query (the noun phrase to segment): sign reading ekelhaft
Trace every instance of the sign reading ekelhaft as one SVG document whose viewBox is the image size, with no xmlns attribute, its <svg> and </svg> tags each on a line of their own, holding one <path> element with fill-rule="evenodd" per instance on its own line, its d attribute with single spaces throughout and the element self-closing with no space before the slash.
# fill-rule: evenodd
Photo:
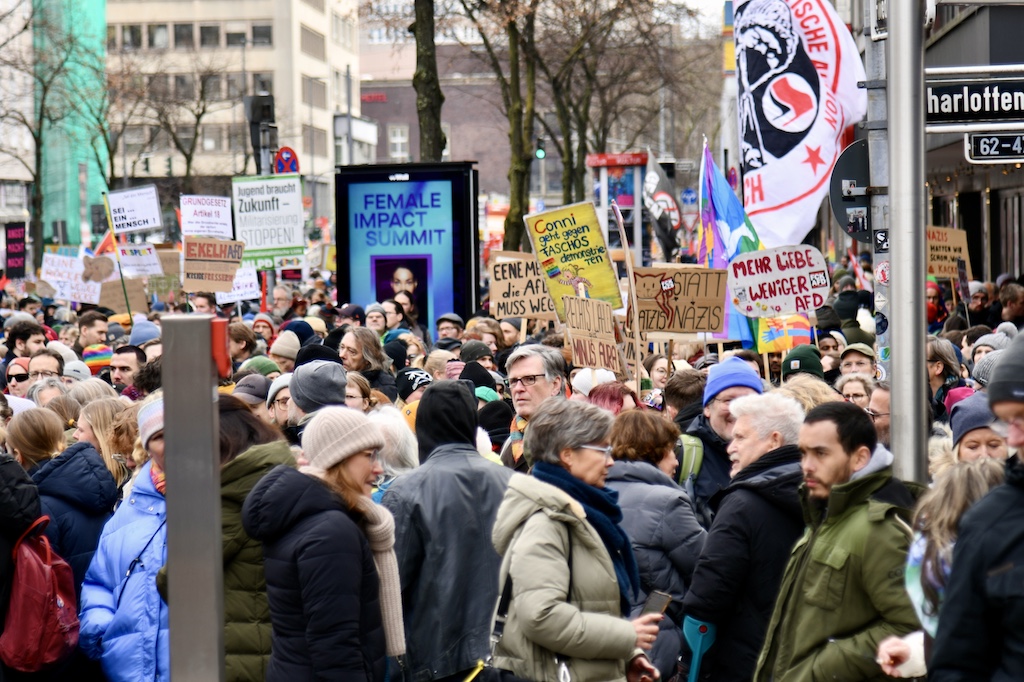
<svg viewBox="0 0 1024 682">
<path fill-rule="evenodd" d="M 300 176 L 296 174 L 284 175 L 233 178 L 233 203 L 236 238 L 246 243 L 243 264 L 260 270 L 267 270 L 276 268 L 278 258 L 288 256 L 303 256 L 305 251 L 304 220 Z"/>
<path fill-rule="evenodd" d="M 1024 116 L 1024 80 L 997 80 L 990 77 L 973 80 L 939 81 L 929 80 L 926 89 L 926 124 L 954 124 L 990 122 L 1020 121 Z"/>
</svg>

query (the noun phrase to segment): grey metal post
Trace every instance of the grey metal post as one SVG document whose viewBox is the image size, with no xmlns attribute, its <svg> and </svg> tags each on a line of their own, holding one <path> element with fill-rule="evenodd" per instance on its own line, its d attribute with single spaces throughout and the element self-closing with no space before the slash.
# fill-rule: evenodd
<svg viewBox="0 0 1024 682">
<path fill-rule="evenodd" d="M 927 474 L 926 440 L 929 418 L 925 347 L 926 321 L 923 293 L 926 276 L 926 256 L 924 162 L 925 136 L 924 95 L 923 5 L 921 0 L 889 2 L 889 81 L 888 85 L 889 133 L 893 145 L 890 156 L 891 253 L 892 257 L 891 299 L 900 311 L 890 317 L 892 337 L 892 369 L 891 420 L 892 448 L 902 467 L 904 478 L 925 481 Z"/>
<path fill-rule="evenodd" d="M 223 637 L 224 629 L 219 434 L 215 372 L 211 351 L 211 315 L 173 315 L 163 318 L 164 364 L 177 370 L 163 373 L 167 496 L 168 588 L 171 672 L 175 682 L 218 682 L 224 678 Z"/>
</svg>

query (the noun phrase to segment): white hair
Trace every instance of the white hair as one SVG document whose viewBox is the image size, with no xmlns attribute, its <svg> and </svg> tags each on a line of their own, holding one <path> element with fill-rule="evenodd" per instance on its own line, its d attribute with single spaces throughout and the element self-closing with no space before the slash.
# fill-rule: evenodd
<svg viewBox="0 0 1024 682">
<path fill-rule="evenodd" d="M 386 477 L 393 477 L 411 470 L 418 465 L 418 447 L 416 438 L 398 409 L 389 405 L 376 408 L 367 415 L 371 422 L 377 425 L 386 444 L 379 451 L 380 461 Z"/>
<path fill-rule="evenodd" d="M 744 416 L 749 417 L 751 425 L 760 438 L 766 439 L 774 432 L 779 432 L 785 445 L 794 445 L 798 442 L 799 432 L 804 420 L 804 410 L 795 399 L 783 395 L 770 392 L 759 395 L 755 394 L 743 396 L 732 401 L 729 407 L 731 413 L 736 420 Z"/>
</svg>

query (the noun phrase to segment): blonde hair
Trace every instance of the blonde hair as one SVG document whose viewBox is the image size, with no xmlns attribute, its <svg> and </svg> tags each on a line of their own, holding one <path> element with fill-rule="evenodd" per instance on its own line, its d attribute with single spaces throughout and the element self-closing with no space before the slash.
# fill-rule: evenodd
<svg viewBox="0 0 1024 682">
<path fill-rule="evenodd" d="M 125 463 L 128 453 L 118 453 L 113 446 L 113 426 L 115 418 L 118 414 L 126 409 L 126 405 L 120 400 L 116 398 L 107 398 L 88 403 L 83 407 L 78 421 L 87 420 L 99 445 L 99 450 L 107 468 L 120 486 L 128 478 L 130 474 Z"/>
<path fill-rule="evenodd" d="M 422 368 L 435 379 L 445 379 L 445 368 L 449 360 L 457 358 L 454 354 L 448 351 L 438 349 L 430 352 Z"/>
<path fill-rule="evenodd" d="M 15 415 L 8 425 L 8 444 L 15 449 L 24 467 L 30 469 L 43 461 L 59 455 L 65 448 L 64 426 L 60 417 L 53 411 L 35 407 Z"/>
<path fill-rule="evenodd" d="M 925 539 L 925 549 L 922 563 L 921 582 L 926 602 L 924 611 L 930 615 L 938 614 L 939 591 L 945 584 L 945 571 L 942 564 L 951 565 L 953 548 L 957 535 L 958 525 L 964 513 L 993 488 L 1003 483 L 1005 476 L 1004 463 L 990 458 L 982 458 L 972 462 L 960 462 L 952 466 L 936 479 L 932 488 L 921 497 L 915 515 L 914 524 Z"/>
<path fill-rule="evenodd" d="M 410 366 L 416 366 L 416 362 L 421 369 L 427 354 L 427 350 L 422 340 L 411 333 L 404 333 L 399 336 L 398 340 L 405 342 L 409 349 L 415 348 L 417 357 Z"/>
<path fill-rule="evenodd" d="M 807 413 L 817 406 L 827 402 L 837 402 L 844 401 L 844 398 L 825 382 L 811 375 L 805 373 L 801 373 L 787 379 L 783 385 L 773 391 L 795 399 Z"/>
<path fill-rule="evenodd" d="M 101 379 L 94 377 L 75 383 L 71 388 L 68 395 L 76 400 L 84 406 L 94 401 L 110 398 L 117 398 L 118 394 L 112 386 Z"/>
<path fill-rule="evenodd" d="M 368 380 L 361 374 L 357 372 L 349 372 L 346 378 L 347 382 L 353 384 L 359 391 L 362 398 L 367 401 L 367 412 L 375 408 L 378 403 L 372 394 L 372 389 Z"/>
</svg>

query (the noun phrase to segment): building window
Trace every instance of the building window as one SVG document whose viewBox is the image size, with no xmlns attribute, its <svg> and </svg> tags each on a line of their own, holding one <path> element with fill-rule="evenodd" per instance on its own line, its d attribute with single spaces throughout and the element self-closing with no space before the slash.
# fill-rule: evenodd
<svg viewBox="0 0 1024 682">
<path fill-rule="evenodd" d="M 220 25 L 208 25 L 206 26 L 200 26 L 200 46 L 206 48 L 213 48 L 220 47 Z"/>
<path fill-rule="evenodd" d="M 390 125 L 387 127 L 388 137 L 388 144 L 389 160 L 393 162 L 407 162 L 410 160 L 409 141 L 409 125 Z"/>
<path fill-rule="evenodd" d="M 304 4 L 305 4 L 315 9 L 320 12 L 325 12 L 325 5 L 324 0 L 303 0 Z"/>
<path fill-rule="evenodd" d="M 158 126 L 151 126 L 149 129 L 149 138 L 148 151 L 164 151 L 170 149 L 171 146 L 168 134 L 164 129 Z"/>
<path fill-rule="evenodd" d="M 117 49 L 117 31 L 118 27 L 114 25 L 108 25 L 106 30 L 107 38 L 107 51 L 113 51 Z"/>
<path fill-rule="evenodd" d="M 301 51 L 305 54 L 319 60 L 324 61 L 326 57 L 326 51 L 324 35 L 305 26 L 301 26 L 300 31 L 300 41 Z"/>
<path fill-rule="evenodd" d="M 228 130 L 228 143 L 230 152 L 245 152 L 248 148 L 250 133 L 248 126 L 241 124 L 231 124 Z"/>
<path fill-rule="evenodd" d="M 158 101 L 166 100 L 170 93 L 169 84 L 169 77 L 166 73 L 147 76 L 146 91 L 151 100 Z"/>
<path fill-rule="evenodd" d="M 332 39 L 334 43 L 346 49 L 352 49 L 353 45 L 354 29 L 354 23 L 350 18 L 342 16 L 336 13 L 332 13 Z"/>
<path fill-rule="evenodd" d="M 176 48 L 186 48 L 190 49 L 194 47 L 194 25 L 190 23 L 175 24 L 173 28 L 174 34 L 174 43 Z"/>
<path fill-rule="evenodd" d="M 236 100 L 244 95 L 244 85 L 245 83 L 243 74 L 239 73 L 233 73 L 225 75 L 227 86 L 227 99 L 232 100 Z"/>
<path fill-rule="evenodd" d="M 141 153 L 145 150 L 148 136 L 148 128 L 145 126 L 126 126 L 123 133 L 124 149 L 125 153 L 133 155 Z"/>
<path fill-rule="evenodd" d="M 223 127 L 218 125 L 204 125 L 202 128 L 202 150 L 205 152 L 218 152 L 223 150 Z"/>
<path fill-rule="evenodd" d="M 327 109 L 327 85 L 324 81 L 304 76 L 302 78 L 302 100 L 304 104 L 323 109 Z"/>
<path fill-rule="evenodd" d="M 180 125 L 174 127 L 174 134 L 182 148 L 188 149 L 192 144 L 195 134 L 195 126 L 184 125 Z"/>
<path fill-rule="evenodd" d="M 273 94 L 273 74 L 268 72 L 269 73 L 254 73 L 253 78 L 254 94 Z"/>
<path fill-rule="evenodd" d="M 122 38 L 122 49 L 127 50 L 134 49 L 138 49 L 142 47 L 142 25 L 124 25 L 121 32 Z"/>
<path fill-rule="evenodd" d="M 168 26 L 165 24 L 159 24 L 157 25 L 150 25 L 147 27 L 148 33 L 148 41 L 150 49 L 167 49 L 169 46 L 169 37 Z"/>
<path fill-rule="evenodd" d="M 303 125 L 303 139 L 304 151 L 307 155 L 311 153 L 316 156 L 321 156 L 325 157 L 328 155 L 327 134 L 326 130 L 313 127 L 312 128 L 308 125 Z"/>
<path fill-rule="evenodd" d="M 192 74 L 179 74 L 174 76 L 174 93 L 175 99 L 182 102 L 195 100 L 195 82 Z"/>
<path fill-rule="evenodd" d="M 239 47 L 245 45 L 247 41 L 247 37 L 245 33 L 241 32 L 226 32 L 225 35 L 226 47 Z"/>
<path fill-rule="evenodd" d="M 219 101 L 223 99 L 221 80 L 220 74 L 208 74 L 201 76 L 200 80 L 201 86 L 201 98 L 205 101 L 211 102 L 215 101 Z"/>
<path fill-rule="evenodd" d="M 252 25 L 252 44 L 255 46 L 273 46 L 273 29 L 272 25 L 261 25 Z"/>
</svg>

